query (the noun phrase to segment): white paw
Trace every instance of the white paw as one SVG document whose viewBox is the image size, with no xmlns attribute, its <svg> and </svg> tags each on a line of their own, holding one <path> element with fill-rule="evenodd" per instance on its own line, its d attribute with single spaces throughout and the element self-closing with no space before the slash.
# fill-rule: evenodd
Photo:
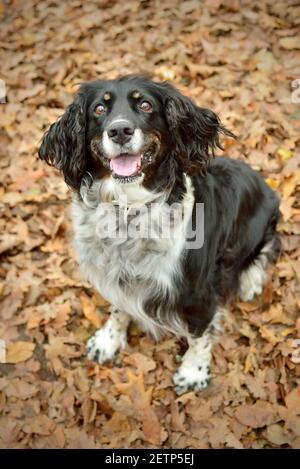
<svg viewBox="0 0 300 469">
<path fill-rule="evenodd" d="M 118 350 L 126 347 L 127 343 L 125 331 L 116 330 L 110 323 L 109 320 L 104 326 L 104 327 L 99 330 L 88 340 L 87 345 L 87 355 L 90 360 L 97 362 L 101 364 L 114 358 Z"/>
<path fill-rule="evenodd" d="M 263 268 L 263 266 L 258 263 L 252 265 L 246 270 L 242 272 L 240 278 L 240 282 L 239 295 L 242 301 L 248 302 L 254 299 L 255 295 L 259 295 L 262 293 L 263 287 L 266 281 L 267 276 Z"/>
<path fill-rule="evenodd" d="M 174 373 L 173 377 L 173 381 L 175 385 L 175 392 L 180 395 L 188 391 L 197 391 L 205 389 L 209 384 L 211 380 L 211 373 L 210 366 L 206 364 L 196 366 L 189 363 L 185 363 L 183 362 L 179 369 Z"/>
</svg>

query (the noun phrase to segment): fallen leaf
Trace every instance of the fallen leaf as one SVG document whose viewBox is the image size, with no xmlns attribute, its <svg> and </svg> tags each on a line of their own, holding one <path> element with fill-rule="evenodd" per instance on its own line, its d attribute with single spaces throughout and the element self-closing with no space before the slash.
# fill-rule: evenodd
<svg viewBox="0 0 300 469">
<path fill-rule="evenodd" d="M 157 445 L 161 443 L 161 434 L 162 430 L 158 419 L 151 405 L 152 392 L 152 388 L 145 390 L 143 375 L 139 375 L 137 376 L 129 370 L 127 372 L 128 383 L 114 383 L 119 392 L 128 396 L 136 409 L 138 415 L 142 422 L 145 440 Z"/>
<path fill-rule="evenodd" d="M 241 406 L 236 410 L 235 415 L 236 418 L 239 422 L 252 428 L 261 428 L 270 425 L 274 423 L 279 419 L 276 412 L 270 403 L 266 401 L 258 401 L 252 405 L 246 404 Z"/>
<path fill-rule="evenodd" d="M 49 435 L 55 430 L 56 426 L 55 422 L 48 418 L 46 415 L 41 414 L 26 422 L 23 426 L 22 429 L 25 433 L 34 433 L 42 435 Z"/>
<path fill-rule="evenodd" d="M 284 430 L 282 426 L 278 424 L 274 424 L 267 427 L 266 433 L 267 439 L 272 443 L 278 446 L 280 446 L 288 443 L 289 445 L 291 442 L 291 436 L 286 432 L 284 432 Z"/>
<path fill-rule="evenodd" d="M 287 149 L 281 148 L 277 150 L 277 152 L 280 157 L 284 160 L 287 160 L 293 157 L 294 153 L 293 151 Z"/>
<path fill-rule="evenodd" d="M 7 397 L 13 397 L 24 400 L 32 397 L 36 395 L 39 391 L 39 389 L 37 385 L 32 384 L 20 379 L 21 378 L 11 378 L 4 390 L 4 394 L 5 393 Z"/>
<path fill-rule="evenodd" d="M 268 310 L 267 312 L 263 313 L 262 317 L 264 322 L 269 322 L 272 324 L 281 324 L 290 325 L 294 323 L 294 319 L 290 317 L 284 312 L 283 307 L 280 303 L 276 303 L 278 304 L 272 304 Z"/>
<path fill-rule="evenodd" d="M 290 50 L 293 49 L 300 49 L 300 40 L 299 36 L 293 36 L 289 37 L 279 38 L 279 44 L 282 48 Z"/>
<path fill-rule="evenodd" d="M 156 362 L 152 359 L 138 352 L 139 353 L 134 353 L 129 355 L 129 356 L 124 358 L 124 363 L 131 364 L 136 367 L 138 374 L 144 374 L 144 375 L 150 371 L 154 370 L 156 367 Z"/>
<path fill-rule="evenodd" d="M 32 355 L 35 348 L 35 344 L 33 343 L 22 341 L 19 341 L 8 344 L 7 348 L 6 357 L 6 362 L 9 363 L 16 363 L 23 362 L 29 359 Z"/>
<path fill-rule="evenodd" d="M 82 304 L 83 312 L 86 318 L 98 329 L 99 329 L 102 323 L 100 317 L 97 312 L 96 307 L 94 303 L 87 295 L 83 294 L 80 297 L 80 299 Z"/>
</svg>

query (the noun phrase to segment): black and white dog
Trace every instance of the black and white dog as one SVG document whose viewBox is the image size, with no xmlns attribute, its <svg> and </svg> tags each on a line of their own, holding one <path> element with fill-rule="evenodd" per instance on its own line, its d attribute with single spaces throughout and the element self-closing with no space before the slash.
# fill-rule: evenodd
<svg viewBox="0 0 300 469">
<path fill-rule="evenodd" d="M 237 293 L 243 301 L 248 301 L 261 292 L 266 279 L 266 269 L 268 262 L 276 260 L 281 245 L 275 228 L 279 217 L 278 198 L 259 175 L 242 162 L 214 156 L 214 148 L 220 147 L 219 134 L 234 136 L 220 122 L 215 113 L 208 109 L 199 107 L 168 83 L 156 83 L 143 76 L 126 76 L 116 80 L 96 81 L 82 85 L 74 100 L 59 121 L 53 124 L 45 135 L 39 153 L 39 157 L 62 171 L 66 182 L 74 191 L 73 212 L 76 248 L 83 273 L 112 307 L 109 320 L 87 343 L 88 358 L 102 363 L 113 358 L 118 350 L 126 346 L 126 335 L 130 320 L 134 320 L 157 339 L 167 331 L 187 339 L 189 347 L 173 379 L 177 393 L 205 388 L 210 380 L 210 367 L 212 343 L 222 311 Z M 203 243 L 190 243 L 187 238 L 187 232 L 203 233 Z M 144 226 L 137 236 L 125 230 L 133 222 Z M 202 217 L 197 216 L 197 207 L 202 207 Z M 144 230 L 151 223 L 151 231 Z"/>
</svg>

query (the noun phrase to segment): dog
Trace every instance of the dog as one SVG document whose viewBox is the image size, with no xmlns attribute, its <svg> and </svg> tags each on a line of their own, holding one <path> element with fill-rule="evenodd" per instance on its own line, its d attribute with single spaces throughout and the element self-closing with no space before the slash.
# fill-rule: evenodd
<svg viewBox="0 0 300 469">
<path fill-rule="evenodd" d="M 215 112 L 197 105 L 168 82 L 158 83 L 143 75 L 128 75 L 115 80 L 100 80 L 82 84 L 72 103 L 61 118 L 45 133 L 39 151 L 39 157 L 60 170 L 73 193 L 74 242 L 82 272 L 99 293 L 111 303 L 111 314 L 105 325 L 87 341 L 87 354 L 89 359 L 102 363 L 113 359 L 118 351 L 126 346 L 128 325 L 132 319 L 157 340 L 168 332 L 187 339 L 188 348 L 173 378 L 176 391 L 179 395 L 189 390 L 199 391 L 207 387 L 211 379 L 211 357 L 213 344 L 223 312 L 238 294 L 243 301 L 249 301 L 261 292 L 266 281 L 268 264 L 275 261 L 280 251 L 280 239 L 275 227 L 280 217 L 278 196 L 268 186 L 260 175 L 243 162 L 215 155 L 216 147 L 221 149 L 220 136 L 234 137 L 233 133 L 224 127 Z M 139 234 L 127 232 L 131 222 L 143 228 Z M 195 242 L 189 240 L 189 233 L 201 233 Z"/>
</svg>

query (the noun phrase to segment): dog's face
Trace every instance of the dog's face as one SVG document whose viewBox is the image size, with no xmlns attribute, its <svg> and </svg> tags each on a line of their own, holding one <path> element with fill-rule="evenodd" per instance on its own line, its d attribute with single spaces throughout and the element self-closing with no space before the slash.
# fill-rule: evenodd
<svg viewBox="0 0 300 469">
<path fill-rule="evenodd" d="M 161 181 L 165 178 L 165 185 L 169 185 L 176 180 L 176 174 L 184 172 L 188 174 L 204 173 L 209 159 L 219 142 L 219 133 L 232 134 L 222 126 L 216 114 L 208 109 L 198 107 L 169 83 L 156 83 L 142 76 L 127 76 L 116 80 L 96 81 L 82 85 L 73 102 L 59 121 L 53 124 L 45 135 L 39 151 L 39 156 L 62 171 L 68 185 L 76 190 L 80 189 L 81 182 L 86 172 L 91 172 L 95 178 L 113 177 L 121 184 L 135 181 L 153 186 L 156 178 L 160 180 L 160 189 L 164 187 Z"/>
<path fill-rule="evenodd" d="M 126 183 L 141 179 L 150 173 L 162 157 L 169 138 L 168 127 L 163 108 L 163 102 L 155 87 L 141 79 L 97 82 L 89 86 L 87 94 L 89 98 L 87 108 L 87 145 L 95 162 L 100 162 L 109 172 L 115 178 L 122 183 Z"/>
</svg>

